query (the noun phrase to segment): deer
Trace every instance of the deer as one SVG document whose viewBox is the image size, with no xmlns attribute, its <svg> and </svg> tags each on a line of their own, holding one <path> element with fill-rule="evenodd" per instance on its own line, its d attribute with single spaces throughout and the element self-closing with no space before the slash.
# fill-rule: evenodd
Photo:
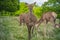
<svg viewBox="0 0 60 40">
<path fill-rule="evenodd" d="M 33 15 L 33 8 L 36 3 L 37 2 L 35 2 L 31 4 L 25 3 L 27 6 L 29 10 L 29 12 L 24 14 L 20 15 L 20 25 L 22 23 L 26 24 L 28 31 L 28 40 L 31 40 L 31 33 L 33 33 L 34 28 L 35 24 L 37 21 L 37 19 L 35 15 Z"/>
<path fill-rule="evenodd" d="M 45 27 L 47 23 L 49 22 L 53 23 L 53 27 L 55 24 L 55 23 L 57 15 L 55 12 L 45 12 L 47 13 L 43 13 L 43 14 L 39 20 L 37 22 L 35 26 L 36 26 L 38 30 L 39 25 L 44 22 L 45 22 L 45 23 Z M 44 32 L 43 34 L 46 38 L 46 26 L 45 28 L 44 26 Z"/>
</svg>

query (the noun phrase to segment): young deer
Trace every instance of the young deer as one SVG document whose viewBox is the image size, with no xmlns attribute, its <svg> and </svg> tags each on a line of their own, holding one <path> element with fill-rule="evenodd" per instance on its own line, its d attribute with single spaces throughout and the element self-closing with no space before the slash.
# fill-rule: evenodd
<svg viewBox="0 0 60 40">
<path fill-rule="evenodd" d="M 48 12 L 44 13 L 41 17 L 39 21 L 38 20 L 35 26 L 38 28 L 41 23 L 44 22 L 45 22 L 45 26 L 48 22 L 52 22 L 55 26 L 55 22 L 57 15 L 55 12 Z M 44 33 L 43 33 L 45 37 L 46 35 L 46 27 L 44 27 Z"/>
<path fill-rule="evenodd" d="M 23 23 L 25 23 L 27 25 L 28 31 L 28 40 L 31 40 L 31 29 L 33 34 L 33 31 L 35 24 L 37 20 L 35 16 L 34 14 L 33 16 L 33 11 L 32 13 L 33 7 L 36 3 L 35 1 L 33 4 L 27 4 L 26 2 L 27 7 L 28 5 L 29 12 L 26 14 L 24 14 L 20 15 L 20 24 Z"/>
</svg>

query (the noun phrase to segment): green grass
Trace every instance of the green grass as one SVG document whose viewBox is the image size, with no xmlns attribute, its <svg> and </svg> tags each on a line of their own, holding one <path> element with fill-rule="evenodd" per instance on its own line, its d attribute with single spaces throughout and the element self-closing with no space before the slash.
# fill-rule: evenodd
<svg viewBox="0 0 60 40">
<path fill-rule="evenodd" d="M 15 19 L 18 19 L 18 17 L 10 16 L 0 16 L 0 40 L 28 40 L 28 36 L 27 27 L 25 26 L 20 26 L 18 21 Z M 42 23 L 39 28 L 41 28 L 38 30 L 40 30 L 39 34 L 36 29 L 34 29 L 34 33 L 31 40 L 60 40 L 60 28 L 56 28 L 55 30 L 54 26 L 53 28 L 51 24 L 47 24 L 47 29 L 46 27 L 47 31 L 46 29 L 47 33 L 46 37 L 43 36 L 43 28 L 45 27 L 44 23 Z M 58 22 L 59 21 L 55 22 L 58 23 Z"/>
</svg>

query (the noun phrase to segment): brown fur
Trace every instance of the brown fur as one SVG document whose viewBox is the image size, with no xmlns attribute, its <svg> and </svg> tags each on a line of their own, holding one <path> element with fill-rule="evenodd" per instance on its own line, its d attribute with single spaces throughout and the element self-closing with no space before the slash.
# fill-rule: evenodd
<svg viewBox="0 0 60 40">
<path fill-rule="evenodd" d="M 56 23 L 55 22 L 57 15 L 55 12 L 47 12 L 43 14 L 39 20 L 39 22 L 38 20 L 36 24 L 39 24 L 36 26 L 39 26 L 42 22 L 46 21 L 46 25 L 48 22 Z"/>
<path fill-rule="evenodd" d="M 25 14 L 23 15 L 22 13 L 20 16 L 20 24 L 21 26 L 24 22 L 25 25 L 24 18 Z"/>
</svg>

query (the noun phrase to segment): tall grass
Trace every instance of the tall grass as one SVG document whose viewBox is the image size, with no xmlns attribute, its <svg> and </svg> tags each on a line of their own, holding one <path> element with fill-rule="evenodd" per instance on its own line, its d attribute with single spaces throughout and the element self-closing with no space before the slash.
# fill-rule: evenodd
<svg viewBox="0 0 60 40">
<path fill-rule="evenodd" d="M 17 22 L 18 17 L 10 16 L 0 16 L 0 40 L 28 40 L 28 36 L 27 27 L 23 25 L 24 26 L 20 26 L 18 20 Z M 32 39 L 30 40 L 60 40 L 60 28 L 56 28 L 52 27 L 51 23 L 47 24 L 47 28 L 46 29 L 47 33 L 45 38 L 44 39 L 43 32 L 43 28 L 45 27 L 44 23 L 42 23 L 39 28 L 40 32 L 37 32 L 36 28 L 35 30 L 34 28 L 34 34 L 32 35 Z M 55 22 L 58 23 L 58 21 Z"/>
</svg>

